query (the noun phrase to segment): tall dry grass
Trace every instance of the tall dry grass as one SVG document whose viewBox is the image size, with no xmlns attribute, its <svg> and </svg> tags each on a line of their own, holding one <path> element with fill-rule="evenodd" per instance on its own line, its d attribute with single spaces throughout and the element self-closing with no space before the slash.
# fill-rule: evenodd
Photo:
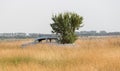
<svg viewBox="0 0 120 71">
<path fill-rule="evenodd" d="M 103 38 L 81 38 L 77 40 L 73 46 L 67 46 L 51 44 L 44 44 L 46 43 L 33 45 L 28 46 L 25 48 L 21 48 L 21 44 L 31 42 L 32 40 L 11 41 L 0 41 L 0 71 L 120 71 L 120 37 L 107 37 Z"/>
</svg>

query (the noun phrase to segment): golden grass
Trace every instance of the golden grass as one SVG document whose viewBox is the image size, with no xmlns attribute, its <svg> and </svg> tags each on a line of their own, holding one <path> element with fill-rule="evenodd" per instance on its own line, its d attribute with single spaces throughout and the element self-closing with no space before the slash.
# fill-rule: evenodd
<svg viewBox="0 0 120 71">
<path fill-rule="evenodd" d="M 39 44 L 27 46 L 26 48 L 21 48 L 21 44 L 26 43 L 31 41 L 33 40 L 29 40 L 11 41 L 0 41 L 0 71 L 120 71 L 120 37 L 106 37 L 104 38 L 92 38 L 94 39 L 86 38 L 81 38 L 76 41 L 74 46 L 68 46 L 48 44 Z"/>
</svg>

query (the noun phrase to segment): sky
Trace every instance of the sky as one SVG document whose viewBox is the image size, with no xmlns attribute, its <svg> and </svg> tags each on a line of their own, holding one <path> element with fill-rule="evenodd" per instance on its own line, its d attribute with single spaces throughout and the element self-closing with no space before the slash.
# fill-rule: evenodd
<svg viewBox="0 0 120 71">
<path fill-rule="evenodd" d="M 52 15 L 55 14 L 67 12 L 74 12 L 78 14 L 84 18 L 83 22 L 84 26 L 77 31 L 94 31 L 92 30 L 99 31 L 104 30 L 108 32 L 116 32 L 114 31 L 120 32 L 120 0 L 0 0 L 0 33 L 13 33 L 17 32 L 34 33 L 51 33 L 52 28 L 51 30 L 50 24 L 54 21 L 51 20 Z"/>
</svg>

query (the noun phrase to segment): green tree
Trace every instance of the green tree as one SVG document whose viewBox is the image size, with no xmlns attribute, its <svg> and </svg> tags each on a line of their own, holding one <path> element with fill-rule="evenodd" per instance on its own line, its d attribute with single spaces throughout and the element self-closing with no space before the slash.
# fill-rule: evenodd
<svg viewBox="0 0 120 71">
<path fill-rule="evenodd" d="M 60 43 L 64 44 L 69 43 L 74 43 L 77 38 L 77 36 L 75 34 L 75 30 L 78 30 L 80 27 L 82 23 L 83 17 L 75 13 L 69 12 L 67 12 L 63 14 L 61 13 L 57 15 L 53 15 L 52 18 L 53 22 L 54 23 L 50 24 L 53 30 L 52 31 L 52 32 L 57 34 L 58 36 L 59 34 Z"/>
</svg>

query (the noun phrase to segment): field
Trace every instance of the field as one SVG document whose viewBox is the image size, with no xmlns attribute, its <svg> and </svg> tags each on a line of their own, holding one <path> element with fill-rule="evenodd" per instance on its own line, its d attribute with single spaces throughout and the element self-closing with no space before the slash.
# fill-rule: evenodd
<svg viewBox="0 0 120 71">
<path fill-rule="evenodd" d="M 65 45 L 67 46 L 60 45 L 48 44 L 42 43 L 44 44 L 38 44 L 34 45 L 26 46 L 26 48 L 21 48 L 21 44 L 30 42 L 33 41 L 29 39 L 14 41 L 0 41 L 0 71 L 120 71 L 120 37 L 110 37 L 96 38 L 92 37 L 94 38 L 79 38 L 75 43 L 75 45 L 69 45 L 71 46 Z"/>
</svg>

